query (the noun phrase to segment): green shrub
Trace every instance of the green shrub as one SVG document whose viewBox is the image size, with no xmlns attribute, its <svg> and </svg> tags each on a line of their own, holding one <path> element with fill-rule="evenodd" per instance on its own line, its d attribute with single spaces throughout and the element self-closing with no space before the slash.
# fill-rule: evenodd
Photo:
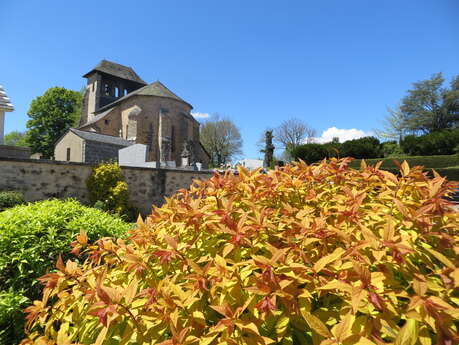
<svg viewBox="0 0 459 345">
<path fill-rule="evenodd" d="M 403 152 L 400 146 L 396 141 L 386 141 L 381 144 L 382 146 L 382 150 L 384 157 L 392 157 L 399 156 L 403 154 Z"/>
<path fill-rule="evenodd" d="M 125 345 L 144 344 L 179 345 L 353 345 L 383 345 L 458 344 L 459 216 L 444 198 L 455 186 L 438 176 L 430 180 L 419 168 L 411 168 L 404 162 L 399 176 L 362 164 L 360 171 L 348 168 L 349 159 L 333 160 L 316 165 L 296 164 L 263 173 L 259 170 L 252 172 L 240 169 L 238 175 L 216 175 L 207 181 L 196 181 L 189 190 L 182 190 L 154 212 L 146 223 L 140 222 L 129 241 L 100 240 L 90 245 L 83 236 L 74 247 L 89 256 L 83 263 L 60 262 L 56 274 L 42 278 L 46 283 L 44 298 L 27 309 L 30 324 L 27 344 L 88 344 Z"/>
<path fill-rule="evenodd" d="M 2 211 L 8 208 L 25 203 L 25 200 L 23 194 L 19 192 L 15 191 L 0 191 L 0 211 Z"/>
<path fill-rule="evenodd" d="M 406 136 L 401 142 L 401 148 L 406 154 L 413 155 L 450 155 L 456 153 L 457 146 L 459 141 L 459 128 L 456 129 L 439 131 L 420 136 L 412 136 L 414 135 Z"/>
<path fill-rule="evenodd" d="M 21 293 L 6 291 L 0 291 L 0 344 L 15 344 L 20 340 L 23 333 L 24 321 L 24 316 L 22 311 L 31 301 Z"/>
<path fill-rule="evenodd" d="M 70 244 L 81 229 L 85 230 L 90 238 L 94 240 L 106 236 L 123 236 L 131 226 L 119 218 L 98 210 L 86 207 L 74 200 L 61 201 L 57 200 L 48 200 L 10 208 L 0 213 L 0 285 L 1 301 L 0 314 L 5 315 L 5 308 L 11 312 L 11 308 L 17 306 L 16 313 L 23 319 L 22 309 L 20 301 L 22 297 L 32 300 L 39 297 L 41 288 L 37 278 L 54 269 L 54 263 L 59 254 L 63 255 L 64 259 L 69 258 Z M 22 334 L 17 332 L 17 321 L 4 324 L 0 322 L 0 328 L 3 332 L 3 337 L 9 337 L 10 341 L 2 344 L 13 344 L 12 339 L 20 340 Z M 11 297 L 8 292 L 14 292 L 16 297 Z M 0 320 L 9 321 L 8 316 Z M 19 324 L 22 333 L 23 322 Z"/>
<path fill-rule="evenodd" d="M 365 158 L 377 158 L 383 156 L 383 151 L 382 146 L 378 139 L 374 137 L 364 137 L 357 139 L 349 140 L 343 143 L 341 147 L 341 153 L 342 157 L 351 157 L 359 159 Z"/>
<path fill-rule="evenodd" d="M 324 145 L 320 144 L 310 143 L 311 144 L 306 144 L 298 146 L 293 149 L 291 153 L 294 160 L 302 160 L 309 164 L 317 162 L 325 158 L 328 158 L 329 153 Z"/>
<path fill-rule="evenodd" d="M 110 212 L 116 213 L 122 215 L 128 214 L 130 211 L 129 201 L 128 186 L 124 179 L 119 166 L 117 163 L 102 163 L 93 169 L 93 172 L 86 182 L 89 194 L 90 201 L 94 206 L 97 202 L 98 207 Z"/>
</svg>

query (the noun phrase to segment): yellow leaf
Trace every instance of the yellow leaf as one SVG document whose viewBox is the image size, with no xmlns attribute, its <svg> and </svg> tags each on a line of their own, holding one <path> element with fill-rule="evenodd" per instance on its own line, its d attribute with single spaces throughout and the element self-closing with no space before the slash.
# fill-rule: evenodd
<svg viewBox="0 0 459 345">
<path fill-rule="evenodd" d="M 131 282 L 125 290 L 125 300 L 126 304 L 130 305 L 134 297 L 137 293 L 138 283 L 136 276 L 135 275 L 133 279 Z"/>
<path fill-rule="evenodd" d="M 194 311 L 192 314 L 194 320 L 198 323 L 204 326 L 206 325 L 206 321 L 205 317 L 203 313 L 199 311 Z"/>
<path fill-rule="evenodd" d="M 417 321 L 412 319 L 408 319 L 398 334 L 395 340 L 394 345 L 415 345 L 417 341 L 418 337 L 418 328 Z"/>
<path fill-rule="evenodd" d="M 326 338 L 330 338 L 333 336 L 332 335 L 328 329 L 322 321 L 315 316 L 308 312 L 303 309 L 302 308 L 301 313 L 303 317 L 308 324 L 311 329 L 312 330 L 322 336 Z"/>
<path fill-rule="evenodd" d="M 404 160 L 401 165 L 401 171 L 403 176 L 407 176 L 409 174 L 410 170 L 410 168 L 406 160 Z"/>
<path fill-rule="evenodd" d="M 347 337 L 353 322 L 353 316 L 350 311 L 348 313 L 341 322 L 337 325 L 335 334 L 338 341 L 339 342 L 341 342 Z"/>
<path fill-rule="evenodd" d="M 94 344 L 95 345 L 101 345 L 105 339 L 108 329 L 107 327 L 103 327 L 98 336 Z"/>
<path fill-rule="evenodd" d="M 241 329 L 243 331 L 254 334 L 259 336 L 260 335 L 257 327 L 253 322 L 238 320 L 239 321 L 235 321 L 235 325 Z"/>
<path fill-rule="evenodd" d="M 329 282 L 323 286 L 318 288 L 320 290 L 331 290 L 335 289 L 351 293 L 352 291 L 352 286 L 348 284 L 337 280 L 332 280 L 334 281 Z"/>
<path fill-rule="evenodd" d="M 367 167 L 367 165 L 364 159 L 362 159 L 360 163 L 360 168 L 361 170 L 365 170 Z"/>
<path fill-rule="evenodd" d="M 60 328 L 57 335 L 57 345 L 66 345 L 70 344 L 70 340 L 67 333 L 69 326 L 69 324 L 67 323 L 63 323 L 60 327 Z"/>
<path fill-rule="evenodd" d="M 317 272 L 321 271 L 325 266 L 332 262 L 336 260 L 341 256 L 344 251 L 344 249 L 340 247 L 337 247 L 334 252 L 318 260 L 314 265 L 314 270 Z"/>
<path fill-rule="evenodd" d="M 428 248 L 425 249 L 438 260 L 442 263 L 449 268 L 454 269 L 452 270 L 456 269 L 455 265 L 447 258 L 442 254 L 432 249 Z"/>
</svg>

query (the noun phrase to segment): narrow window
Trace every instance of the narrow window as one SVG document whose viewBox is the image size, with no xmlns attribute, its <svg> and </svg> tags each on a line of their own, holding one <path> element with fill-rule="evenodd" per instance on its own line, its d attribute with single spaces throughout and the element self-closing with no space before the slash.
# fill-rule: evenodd
<svg viewBox="0 0 459 345">
<path fill-rule="evenodd" d="M 109 91 L 109 86 L 110 85 L 106 84 L 104 86 L 104 92 L 106 96 L 109 96 L 110 90 Z"/>
<path fill-rule="evenodd" d="M 104 120 L 105 125 L 108 125 L 109 124 L 109 120 L 107 119 Z"/>
<path fill-rule="evenodd" d="M 173 125 L 171 128 L 171 152 L 175 152 L 175 128 Z"/>
<path fill-rule="evenodd" d="M 126 125 L 125 139 L 126 138 L 127 140 L 128 134 L 128 125 Z"/>
<path fill-rule="evenodd" d="M 115 97 L 119 97 L 119 89 L 117 86 L 115 89 Z"/>
<path fill-rule="evenodd" d="M 126 89 L 124 89 L 124 95 L 127 95 L 128 94 L 128 90 Z"/>
<path fill-rule="evenodd" d="M 70 157 L 71 149 L 69 148 L 67 148 L 66 155 L 66 160 L 69 161 L 70 161 Z"/>
<path fill-rule="evenodd" d="M 92 82 L 92 91 L 94 92 L 95 85 L 95 81 L 93 84 Z"/>
</svg>

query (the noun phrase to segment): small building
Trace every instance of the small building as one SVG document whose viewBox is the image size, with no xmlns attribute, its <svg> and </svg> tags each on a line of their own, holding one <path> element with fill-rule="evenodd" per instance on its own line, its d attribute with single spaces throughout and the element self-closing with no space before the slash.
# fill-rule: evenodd
<svg viewBox="0 0 459 345">
<path fill-rule="evenodd" d="M 56 142 L 54 156 L 56 160 L 63 161 L 94 163 L 113 160 L 114 161 L 118 161 L 118 151 L 133 144 L 134 143 L 119 137 L 102 134 L 71 128 Z"/>
</svg>

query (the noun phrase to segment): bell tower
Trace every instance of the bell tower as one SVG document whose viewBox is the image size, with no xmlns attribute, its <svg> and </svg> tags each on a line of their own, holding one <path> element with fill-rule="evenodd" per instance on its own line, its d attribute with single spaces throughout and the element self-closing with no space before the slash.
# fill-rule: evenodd
<svg viewBox="0 0 459 345">
<path fill-rule="evenodd" d="M 131 67 L 125 66 L 106 60 L 102 60 L 97 66 L 83 76 L 87 80 L 87 84 L 82 107 L 82 112 L 80 120 L 80 126 L 81 126 L 91 121 L 102 108 L 107 109 L 110 104 L 121 98 L 129 93 L 138 89 L 146 85 L 146 84 L 136 73 Z"/>
</svg>

